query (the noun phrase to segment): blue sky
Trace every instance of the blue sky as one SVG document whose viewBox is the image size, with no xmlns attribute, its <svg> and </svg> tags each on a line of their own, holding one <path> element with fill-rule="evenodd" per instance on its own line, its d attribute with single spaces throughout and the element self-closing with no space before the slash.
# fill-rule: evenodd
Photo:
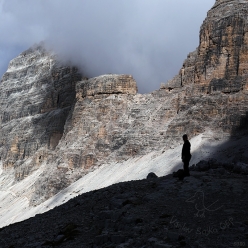
<svg viewBox="0 0 248 248">
<path fill-rule="evenodd" d="M 34 44 L 43 41 L 65 60 L 71 61 L 78 66 L 85 75 L 91 77 L 107 73 L 118 73 L 132 74 L 136 80 L 140 93 L 149 92 L 159 88 L 161 82 L 165 82 L 177 74 L 189 52 L 193 51 L 198 46 L 200 26 L 207 15 L 207 11 L 214 5 L 215 0 L 96 0 L 0 0 L 0 76 L 5 72 L 10 60 Z"/>
</svg>

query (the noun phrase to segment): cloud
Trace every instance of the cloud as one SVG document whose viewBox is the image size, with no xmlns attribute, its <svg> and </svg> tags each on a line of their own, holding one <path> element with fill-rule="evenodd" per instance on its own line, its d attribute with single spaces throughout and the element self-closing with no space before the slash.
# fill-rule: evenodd
<svg viewBox="0 0 248 248">
<path fill-rule="evenodd" d="M 139 91 L 143 93 L 158 89 L 161 82 L 165 82 L 177 74 L 186 56 L 198 46 L 198 41 L 200 26 L 205 17 L 207 12 L 214 4 L 215 0 L 188 0 L 187 2 L 179 0 L 95 0 L 5 0 L 0 0 L 0 54 L 1 58 L 0 67 L 0 73 L 3 73 L 10 59 L 30 46 L 43 40 L 64 59 L 70 61 L 79 66 L 85 75 L 91 77 L 106 73 L 119 73 L 132 74 L 138 83 Z"/>
</svg>

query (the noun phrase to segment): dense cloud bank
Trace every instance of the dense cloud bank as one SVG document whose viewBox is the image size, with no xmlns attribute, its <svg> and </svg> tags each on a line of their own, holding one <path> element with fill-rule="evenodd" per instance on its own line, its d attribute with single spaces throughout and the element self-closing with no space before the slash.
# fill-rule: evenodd
<svg viewBox="0 0 248 248">
<path fill-rule="evenodd" d="M 138 83 L 139 92 L 148 92 L 159 87 L 161 82 L 165 82 L 177 73 L 188 53 L 196 48 L 198 44 L 200 26 L 208 11 L 214 4 L 215 0 L 190 0 L 186 2 L 181 0 L 127 0 L 123 1 L 109 0 L 52 0 L 0 0 L 0 74 L 5 72 L 9 60 L 30 46 L 41 41 L 45 41 L 47 45 L 58 53 L 64 59 L 78 65 L 85 74 L 90 77 L 108 73 L 121 73 L 132 74 Z"/>
</svg>

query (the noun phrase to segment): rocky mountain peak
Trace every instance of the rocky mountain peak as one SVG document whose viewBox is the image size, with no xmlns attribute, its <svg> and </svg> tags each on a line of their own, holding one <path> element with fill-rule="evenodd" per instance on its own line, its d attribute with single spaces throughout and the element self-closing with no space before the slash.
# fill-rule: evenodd
<svg viewBox="0 0 248 248">
<path fill-rule="evenodd" d="M 58 137 L 62 137 L 65 121 L 75 98 L 75 82 L 81 79 L 81 75 L 78 73 L 76 68 L 63 66 L 61 64 L 51 52 L 46 51 L 43 46 L 35 46 L 22 53 L 10 62 L 7 72 L 3 75 L 0 86 L 0 104 L 1 108 L 0 125 L 1 129 L 0 136 L 0 147 L 1 161 L 4 169 L 15 169 L 16 179 L 21 179 L 28 175 L 32 169 L 24 162 L 30 159 L 29 163 L 32 168 L 38 165 L 38 158 L 42 159 L 44 150 L 37 157 L 33 155 L 40 149 L 54 149 L 58 142 Z"/>
<path fill-rule="evenodd" d="M 246 18 L 248 9 L 247 6 L 247 2 L 242 2 L 242 8 L 238 7 L 236 1 L 223 2 L 223 3 L 210 11 L 208 17 L 204 22 L 201 28 L 200 35 L 200 45 L 198 49 L 198 53 L 196 65 L 195 81 L 198 84 L 205 85 L 207 91 L 208 86 L 210 90 L 213 88 L 230 92 L 231 91 L 240 91 L 243 87 L 247 88 L 247 73 L 245 68 L 247 67 L 246 61 L 247 53 L 247 29 L 247 22 Z M 221 16 L 221 20 L 216 17 L 216 11 Z"/>
</svg>

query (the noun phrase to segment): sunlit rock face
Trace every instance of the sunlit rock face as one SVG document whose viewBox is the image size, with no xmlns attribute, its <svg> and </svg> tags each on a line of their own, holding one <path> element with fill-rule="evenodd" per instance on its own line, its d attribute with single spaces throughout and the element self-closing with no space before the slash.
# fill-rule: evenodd
<svg viewBox="0 0 248 248">
<path fill-rule="evenodd" d="M 73 171 L 81 170 L 85 171 L 90 170 L 94 165 L 99 166 L 104 163 L 111 162 L 122 161 L 137 155 L 144 155 L 152 151 L 165 147 L 169 147 L 178 141 L 173 141 L 169 142 L 166 134 L 169 124 L 177 115 L 178 95 L 160 91 L 145 95 L 137 94 L 137 88 L 135 80 L 129 75 L 113 75 L 111 74 L 77 82 L 76 87 L 76 103 L 65 124 L 64 134 L 54 152 L 50 161 L 63 169 Z"/>
<path fill-rule="evenodd" d="M 189 54 L 183 65 L 178 75 L 167 84 L 165 88 L 169 90 L 173 90 L 181 88 L 184 93 L 179 100 L 179 111 L 186 110 L 185 115 L 185 119 L 191 127 L 194 119 L 199 123 L 205 123 L 205 127 L 223 131 L 230 133 L 235 131 L 237 126 L 244 128 L 247 120 L 248 88 L 248 23 L 247 19 L 248 7 L 248 1 L 244 0 L 221 0 L 216 2 L 212 9 L 208 13 L 207 17 L 201 26 L 200 35 L 200 43 L 195 52 Z M 184 125 L 179 121 L 171 128 L 185 130 Z M 202 131 L 201 124 L 198 128 Z"/>
<path fill-rule="evenodd" d="M 75 98 L 75 82 L 82 79 L 76 68 L 62 66 L 56 60 L 55 56 L 51 53 L 47 52 L 42 46 L 35 46 L 21 54 L 10 62 L 7 72 L 3 76 L 0 85 L 0 154 L 4 171 L 14 168 L 16 179 L 22 179 L 38 166 L 47 155 L 47 151 L 55 148 L 63 134 L 64 124 L 73 102 Z"/>
<path fill-rule="evenodd" d="M 176 85 L 187 85 L 193 83 L 195 84 L 194 91 L 196 93 L 211 93 L 220 91 L 224 93 L 239 92 L 239 91 L 248 89 L 247 82 L 247 77 L 248 73 L 247 69 L 248 43 L 248 23 L 247 19 L 248 7 L 248 0 L 218 0 L 209 12 L 207 17 L 201 26 L 200 35 L 200 42 L 199 46 L 195 52 L 190 54 L 188 58 L 185 62 L 178 76 L 172 81 Z"/>
<path fill-rule="evenodd" d="M 200 35 L 200 44 L 198 52 L 198 56 L 196 64 L 195 83 L 200 85 L 205 88 L 204 90 L 209 93 L 219 91 L 225 93 L 238 92 L 248 87 L 247 75 L 248 57 L 248 22 L 247 18 L 248 8 L 248 1 L 218 1 L 212 9 L 208 13 L 208 17 L 204 22 L 201 28 Z"/>
<path fill-rule="evenodd" d="M 109 75 L 105 75 L 94 78 L 87 80 L 82 81 L 82 82 L 77 84 L 77 88 L 78 98 L 82 97 L 93 96 L 103 94 L 137 94 L 137 86 L 135 81 L 131 75 L 115 75 L 111 74 Z"/>
</svg>

